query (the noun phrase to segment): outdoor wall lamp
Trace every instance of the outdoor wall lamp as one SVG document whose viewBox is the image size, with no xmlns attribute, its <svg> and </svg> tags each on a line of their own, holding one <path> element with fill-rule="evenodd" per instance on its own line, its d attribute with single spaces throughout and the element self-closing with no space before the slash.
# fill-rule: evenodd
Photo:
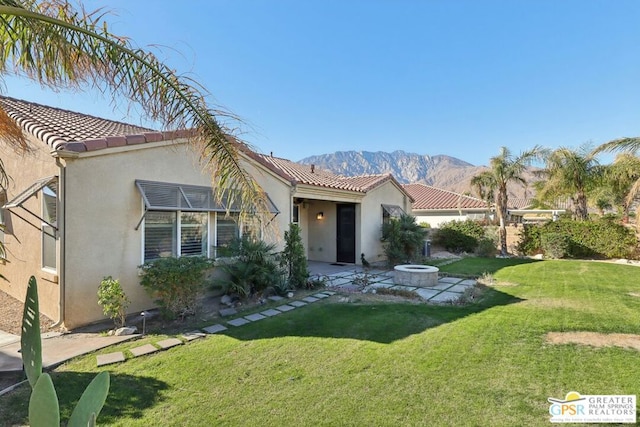
<svg viewBox="0 0 640 427">
<path fill-rule="evenodd" d="M 324 217 L 324 216 L 323 212 L 318 212 L 316 216 L 317 221 L 318 220 L 322 220 Z"/>
</svg>

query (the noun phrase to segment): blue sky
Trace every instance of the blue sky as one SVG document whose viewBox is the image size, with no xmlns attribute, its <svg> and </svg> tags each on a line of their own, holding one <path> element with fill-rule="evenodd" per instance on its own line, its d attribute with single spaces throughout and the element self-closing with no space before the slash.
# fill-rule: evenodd
<svg viewBox="0 0 640 427">
<path fill-rule="evenodd" d="M 206 0 L 183 2 L 159 0 L 84 0 L 88 10 L 104 7 L 118 15 L 107 18 L 113 32 L 130 37 L 137 45 L 162 49 L 157 54 L 180 73 L 189 73 L 212 93 L 210 100 L 245 119 L 242 137 L 262 152 L 297 160 L 312 155 L 346 150 L 379 151 L 401 150 L 432 155 L 447 154 L 477 165 L 484 164 L 505 145 L 517 153 L 535 145 L 577 147 L 589 141 L 595 145 L 620 137 L 640 134 L 640 2 L 619 0 L 513 0 L 497 1 L 473 0 Z M 24 79 L 5 78 L 2 94 L 81 112 L 139 124 L 140 118 L 129 116 L 123 106 L 115 110 L 101 94 L 71 94 L 46 92 Z"/>
</svg>

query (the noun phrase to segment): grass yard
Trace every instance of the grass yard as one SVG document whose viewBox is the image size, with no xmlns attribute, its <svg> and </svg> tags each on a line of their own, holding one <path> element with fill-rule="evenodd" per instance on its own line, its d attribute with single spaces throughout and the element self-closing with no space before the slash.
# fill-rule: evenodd
<svg viewBox="0 0 640 427">
<path fill-rule="evenodd" d="M 547 332 L 587 331 L 640 334 L 640 298 L 628 293 L 640 293 L 639 267 L 584 261 L 545 261 L 513 265 L 513 260 L 467 260 L 442 267 L 462 269 L 469 263 L 465 274 L 474 274 L 485 266 L 499 284 L 487 290 L 479 304 L 465 307 L 383 303 L 373 304 L 339 303 L 337 297 L 162 352 L 107 367 L 111 374 L 111 388 L 107 402 L 97 421 L 102 425 L 137 426 L 159 425 L 286 426 L 415 426 L 434 425 L 549 426 L 548 397 L 562 398 L 571 390 L 584 394 L 640 394 L 640 352 L 631 349 L 549 344 L 544 341 Z M 95 372 L 95 354 L 74 360 L 55 371 L 53 378 L 66 417 Z M 0 419 L 7 425 L 26 423 L 27 388 L 0 397 Z M 144 340 L 119 346 L 122 350 L 143 344 Z"/>
</svg>

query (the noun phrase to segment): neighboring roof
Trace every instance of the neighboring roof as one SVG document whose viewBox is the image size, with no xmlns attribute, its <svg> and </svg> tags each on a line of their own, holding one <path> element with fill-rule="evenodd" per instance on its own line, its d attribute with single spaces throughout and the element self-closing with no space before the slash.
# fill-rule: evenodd
<svg viewBox="0 0 640 427">
<path fill-rule="evenodd" d="M 437 188 L 423 184 L 416 183 L 403 185 L 408 194 L 415 200 L 412 206 L 412 210 L 434 210 L 467 209 L 486 209 L 486 203 L 479 199 L 450 191 Z"/>
<path fill-rule="evenodd" d="M 0 96 L 0 106 L 23 130 L 44 142 L 53 150 L 63 150 L 79 152 L 90 151 L 106 148 L 169 140 L 182 136 L 182 132 L 159 132 L 151 129 L 70 111 L 4 96 Z"/>
<path fill-rule="evenodd" d="M 530 207 L 532 203 L 532 198 L 527 198 L 509 197 L 507 201 L 508 203 L 508 208 L 511 209 L 524 209 Z"/>
<path fill-rule="evenodd" d="M 265 167 L 282 178 L 292 183 L 292 185 L 302 184 L 365 193 L 377 187 L 386 182 L 390 181 L 394 182 L 401 191 L 404 191 L 401 185 L 390 173 L 386 174 L 366 175 L 350 177 L 340 176 L 314 166 L 301 164 L 285 159 L 277 157 L 264 155 L 251 151 L 245 147 L 241 147 L 242 151 L 249 157 Z"/>
</svg>

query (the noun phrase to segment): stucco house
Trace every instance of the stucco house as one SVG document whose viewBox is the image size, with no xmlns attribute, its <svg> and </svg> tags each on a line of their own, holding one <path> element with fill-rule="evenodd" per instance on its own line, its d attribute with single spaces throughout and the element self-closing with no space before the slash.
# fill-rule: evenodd
<svg viewBox="0 0 640 427">
<path fill-rule="evenodd" d="M 433 228 L 437 228 L 443 223 L 455 220 L 458 221 L 464 221 L 468 219 L 479 220 L 490 218 L 491 210 L 483 200 L 473 197 L 419 183 L 407 184 L 402 186 L 414 200 L 412 207 L 412 214 L 415 216 L 418 223 L 427 223 Z"/>
<path fill-rule="evenodd" d="M 8 280 L 0 281 L 0 289 L 18 299 L 24 300 L 28 278 L 33 274 L 38 279 L 41 312 L 70 329 L 104 319 L 96 294 L 100 280 L 109 275 L 119 279 L 131 301 L 131 314 L 154 306 L 139 283 L 138 266 L 147 261 L 166 256 L 204 255 L 214 258 L 218 256 L 218 248 L 241 234 L 243 228 L 234 209 L 214 201 L 211 177 L 181 132 L 162 132 L 7 97 L 0 97 L 0 105 L 22 128 L 30 141 L 31 151 L 25 155 L 3 148 L 1 158 L 11 178 L 6 194 L 0 194 L 4 232 L 0 234 L 6 249 L 0 272 Z M 256 153 L 241 145 L 242 164 L 261 185 L 270 199 L 270 232 L 265 232 L 263 238 L 283 247 L 282 237 L 290 222 L 300 223 L 309 259 L 330 262 L 358 263 L 363 252 L 371 262 L 382 258 L 380 229 L 384 218 L 403 210 L 410 212 L 412 199 L 396 180 L 389 175 L 343 178 L 286 160 Z"/>
</svg>

